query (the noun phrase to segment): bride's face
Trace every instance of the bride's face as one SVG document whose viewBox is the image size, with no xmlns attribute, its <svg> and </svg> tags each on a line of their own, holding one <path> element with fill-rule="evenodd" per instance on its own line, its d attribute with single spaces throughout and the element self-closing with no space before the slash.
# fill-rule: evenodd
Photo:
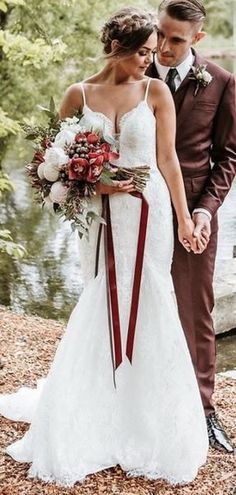
<svg viewBox="0 0 236 495">
<path fill-rule="evenodd" d="M 129 57 L 125 58 L 121 58 L 119 62 L 120 67 L 130 76 L 132 76 L 136 79 L 142 78 L 147 68 L 153 60 L 153 55 L 156 51 L 157 47 L 157 33 L 153 32 L 142 46 L 140 47 L 136 53 Z"/>
</svg>

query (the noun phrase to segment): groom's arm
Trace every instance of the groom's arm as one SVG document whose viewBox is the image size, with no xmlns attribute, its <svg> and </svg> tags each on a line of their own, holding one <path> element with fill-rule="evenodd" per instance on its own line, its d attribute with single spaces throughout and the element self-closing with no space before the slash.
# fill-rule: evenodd
<svg viewBox="0 0 236 495">
<path fill-rule="evenodd" d="M 211 215 L 214 215 L 223 202 L 230 188 L 236 173 L 236 110 L 235 79 L 231 74 L 226 83 L 224 91 L 220 101 L 214 121 L 213 128 L 211 159 L 214 164 L 210 175 L 203 193 L 195 207 L 202 208 L 210 212 Z"/>
</svg>

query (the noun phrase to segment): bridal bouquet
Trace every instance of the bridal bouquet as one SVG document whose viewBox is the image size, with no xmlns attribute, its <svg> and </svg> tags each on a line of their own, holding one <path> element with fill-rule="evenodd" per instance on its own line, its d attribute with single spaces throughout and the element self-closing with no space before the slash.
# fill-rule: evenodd
<svg viewBox="0 0 236 495">
<path fill-rule="evenodd" d="M 149 166 L 143 166 L 130 169 L 115 166 L 113 162 L 119 157 L 114 145 L 115 141 L 110 137 L 105 139 L 101 132 L 91 129 L 85 129 L 82 123 L 82 115 L 75 115 L 74 117 L 61 120 L 55 112 L 55 107 L 52 99 L 50 109 L 42 108 L 49 117 L 48 127 L 23 125 L 27 139 L 33 140 L 35 151 L 32 161 L 25 167 L 31 182 L 32 187 L 36 189 L 37 200 L 44 205 L 50 205 L 63 216 L 65 220 L 69 220 L 73 229 L 77 227 L 80 237 L 89 232 L 89 228 L 93 220 L 104 223 L 104 219 L 100 217 L 90 200 L 96 193 L 96 183 L 100 181 L 106 184 L 111 184 L 113 180 L 123 180 L 132 177 L 134 186 L 137 191 L 142 192 L 149 177 Z"/>
</svg>

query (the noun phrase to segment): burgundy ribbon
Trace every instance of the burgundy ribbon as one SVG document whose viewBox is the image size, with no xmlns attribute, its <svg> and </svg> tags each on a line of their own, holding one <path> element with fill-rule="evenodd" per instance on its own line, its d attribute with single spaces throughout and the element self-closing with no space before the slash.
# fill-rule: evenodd
<svg viewBox="0 0 236 495">
<path fill-rule="evenodd" d="M 122 351 L 119 310 L 117 284 L 116 274 L 115 257 L 112 230 L 110 211 L 109 195 L 102 195 L 102 202 L 103 205 L 102 214 L 106 221 L 104 228 L 105 261 L 106 265 L 107 292 L 108 316 L 111 348 L 111 352 L 113 367 L 114 383 L 115 385 L 115 372 L 122 361 Z M 130 362 L 132 362 L 135 334 L 138 311 L 143 262 L 147 227 L 149 206 L 142 193 L 132 191 L 131 195 L 142 199 L 138 239 L 132 294 L 128 330 L 126 348 L 126 354 Z M 95 269 L 95 277 L 98 271 L 102 224 L 100 224 L 99 228 L 97 245 Z"/>
<path fill-rule="evenodd" d="M 117 285 L 116 272 L 115 259 L 113 239 L 111 221 L 110 212 L 110 208 L 109 195 L 105 195 L 105 212 L 106 228 L 104 229 L 105 235 L 105 253 L 107 273 L 109 304 L 110 321 L 112 322 L 112 331 L 109 333 L 112 337 L 111 342 L 113 342 L 114 352 L 113 354 L 114 370 L 118 368 L 122 361 L 122 352 L 121 339 L 120 322 L 119 313 L 118 296 Z"/>
<path fill-rule="evenodd" d="M 140 291 L 142 272 L 146 235 L 148 218 L 148 214 L 149 206 L 146 200 L 142 194 L 138 192 L 133 192 L 129 194 L 141 199 L 142 202 L 141 207 L 141 211 L 139 229 L 138 241 L 137 246 L 135 268 L 133 286 L 131 304 L 129 323 L 128 329 L 126 350 L 126 354 L 131 364 L 132 362 L 133 350 L 138 310 L 139 302 Z"/>
</svg>

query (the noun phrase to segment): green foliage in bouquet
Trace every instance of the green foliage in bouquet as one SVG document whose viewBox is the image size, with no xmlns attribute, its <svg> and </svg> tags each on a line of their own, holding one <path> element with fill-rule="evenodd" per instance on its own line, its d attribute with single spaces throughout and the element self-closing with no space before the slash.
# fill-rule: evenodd
<svg viewBox="0 0 236 495">
<path fill-rule="evenodd" d="M 21 123 L 21 127 L 24 132 L 25 139 L 33 142 L 36 150 L 41 150 L 41 145 L 44 139 L 49 138 L 49 139 L 55 137 L 60 128 L 60 122 L 59 113 L 56 111 L 54 99 L 51 97 L 50 99 L 49 108 L 39 105 L 38 107 L 46 116 L 48 120 L 47 125 L 33 124 L 27 123 L 27 121 Z"/>
</svg>

